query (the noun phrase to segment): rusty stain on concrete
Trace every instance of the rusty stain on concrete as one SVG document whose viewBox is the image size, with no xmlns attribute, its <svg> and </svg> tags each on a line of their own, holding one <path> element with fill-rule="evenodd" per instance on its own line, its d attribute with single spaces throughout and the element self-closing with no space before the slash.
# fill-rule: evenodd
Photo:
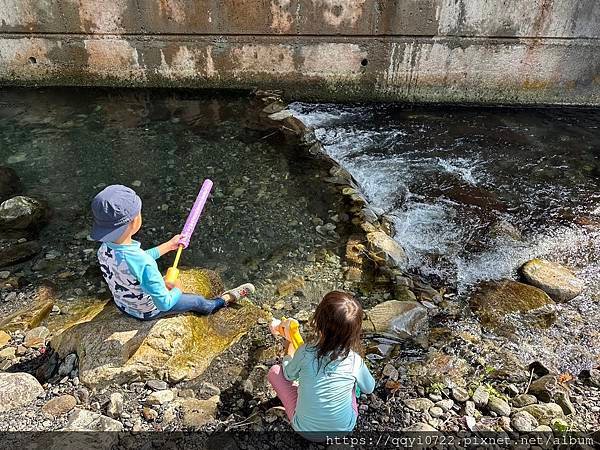
<svg viewBox="0 0 600 450">
<path fill-rule="evenodd" d="M 271 28 L 275 33 L 287 33 L 291 31 L 294 19 L 290 11 L 291 0 L 271 0 L 270 11 L 272 17 Z"/>
<path fill-rule="evenodd" d="M 361 16 L 363 11 L 365 0 L 313 0 L 314 7 L 322 10 L 323 17 L 326 23 L 338 27 L 344 23 L 350 26 L 354 26 Z"/>
<path fill-rule="evenodd" d="M 180 24 L 185 22 L 186 18 L 185 9 L 185 5 L 183 0 L 159 0 L 160 13 L 168 19 L 166 20 L 172 20 Z"/>
<path fill-rule="evenodd" d="M 168 86 L 283 89 L 290 95 L 306 99 L 442 101 L 484 103 L 521 103 L 600 104 L 600 2 L 593 0 L 506 0 L 494 2 L 475 2 L 462 0 L 61 0 L 0 0 L 0 82 L 4 84 L 34 84 Z"/>
</svg>

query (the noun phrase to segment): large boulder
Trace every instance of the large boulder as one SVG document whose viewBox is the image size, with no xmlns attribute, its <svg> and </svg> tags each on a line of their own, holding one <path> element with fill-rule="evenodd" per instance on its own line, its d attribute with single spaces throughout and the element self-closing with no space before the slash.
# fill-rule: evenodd
<svg viewBox="0 0 600 450">
<path fill-rule="evenodd" d="M 527 262 L 521 267 L 521 271 L 525 280 L 530 284 L 541 289 L 556 301 L 561 302 L 569 301 L 581 293 L 584 287 L 584 283 L 573 274 L 568 268 L 556 263 L 536 258 Z"/>
<path fill-rule="evenodd" d="M 548 328 L 556 319 L 557 307 L 550 297 L 543 291 L 535 287 L 515 281 L 506 279 L 498 281 L 491 281 L 480 284 L 470 300 L 471 307 L 480 320 L 483 326 L 504 335 L 512 336 L 517 326 Z"/>
<path fill-rule="evenodd" d="M 38 381 L 32 375 L 25 373 L 6 373 L 0 372 L 0 414 L 19 407 L 27 405 L 33 401 L 36 397 L 45 392 Z"/>
<path fill-rule="evenodd" d="M 41 248 L 37 241 L 28 241 L 24 242 L 21 242 L 4 245 L 0 244 L 0 267 L 10 266 L 29 260 L 39 252 Z"/>
<path fill-rule="evenodd" d="M 0 204 L 0 228 L 20 230 L 40 228 L 47 218 L 47 207 L 41 202 L 32 198 L 24 196 L 16 196 L 6 200 Z"/>
<path fill-rule="evenodd" d="M 0 203 L 14 196 L 21 192 L 22 186 L 19 177 L 13 169 L 8 167 L 0 166 Z"/>
<path fill-rule="evenodd" d="M 372 259 L 381 264 L 386 264 L 404 270 L 408 265 L 408 258 L 403 248 L 399 243 L 382 231 L 375 231 L 367 233 L 367 246 Z"/>
<path fill-rule="evenodd" d="M 416 336 L 427 328 L 427 309 L 418 302 L 414 301 L 405 301 L 391 300 L 382 303 L 366 311 L 363 326 L 363 331 L 385 334 L 391 334 L 403 337 Z"/>
<path fill-rule="evenodd" d="M 56 332 L 50 344 L 62 358 L 71 353 L 77 353 L 79 360 L 79 378 L 85 385 L 96 387 L 152 379 L 163 379 L 172 383 L 194 379 L 201 375 L 215 357 L 232 345 L 254 325 L 259 317 L 264 317 L 264 311 L 247 301 L 234 307 L 224 308 L 210 316 L 199 316 L 191 313 L 176 315 L 153 321 L 141 321 L 127 316 L 117 309 L 112 302 L 95 304 L 80 314 L 86 319 L 71 326 L 62 322 L 60 332 Z M 183 286 L 194 287 L 194 279 L 204 282 L 210 278 L 194 272 L 190 273 L 183 272 L 181 276 Z M 203 286 L 188 290 L 211 296 Z"/>
</svg>

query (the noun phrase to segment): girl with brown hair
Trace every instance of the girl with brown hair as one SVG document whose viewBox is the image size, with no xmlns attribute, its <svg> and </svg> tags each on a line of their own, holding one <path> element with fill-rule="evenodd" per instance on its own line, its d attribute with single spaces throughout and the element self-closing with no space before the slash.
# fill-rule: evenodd
<svg viewBox="0 0 600 450">
<path fill-rule="evenodd" d="M 376 383 L 361 357 L 361 337 L 363 310 L 359 302 L 349 292 L 333 291 L 326 294 L 318 306 L 311 321 L 311 326 L 315 333 L 314 338 L 294 351 L 288 336 L 288 349 L 282 365 L 272 366 L 267 377 L 281 400 L 294 429 L 309 438 L 322 438 L 323 434 L 338 432 L 349 432 L 354 429 L 358 413 L 355 392 L 357 385 L 363 393 L 372 393 Z M 297 386 L 292 382 L 297 381 Z"/>
</svg>

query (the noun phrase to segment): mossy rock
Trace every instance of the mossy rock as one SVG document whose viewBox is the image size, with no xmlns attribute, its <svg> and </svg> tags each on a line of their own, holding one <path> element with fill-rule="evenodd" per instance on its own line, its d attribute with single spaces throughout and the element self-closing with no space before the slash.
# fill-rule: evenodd
<svg viewBox="0 0 600 450">
<path fill-rule="evenodd" d="M 505 335 L 512 335 L 515 331 L 515 325 L 528 327 L 547 328 L 556 320 L 556 303 L 542 290 L 526 284 L 510 280 L 505 280 L 485 282 L 481 284 L 471 298 L 470 305 L 484 327 Z"/>
<path fill-rule="evenodd" d="M 182 268 L 180 271 L 179 279 L 181 283 L 183 292 L 193 293 L 201 295 L 207 298 L 213 298 L 221 295 L 225 289 L 220 275 L 216 272 L 211 270 L 194 268 Z"/>
<path fill-rule="evenodd" d="M 259 318 L 266 318 L 266 313 L 248 301 L 241 302 L 234 307 L 223 308 L 211 316 L 201 316 L 191 313 L 175 315 L 153 321 L 142 321 L 127 316 L 118 310 L 111 301 L 92 300 L 88 299 L 78 307 L 69 307 L 70 319 L 52 319 L 49 328 L 55 332 L 50 344 L 62 358 L 71 353 L 77 353 L 79 360 L 79 375 L 82 382 L 91 387 L 104 387 L 111 384 L 119 384 L 156 378 L 174 382 L 192 380 L 200 376 L 214 358 L 231 346 L 253 327 Z M 198 293 L 207 297 L 219 296 L 223 289 L 220 279 L 215 272 L 196 269 L 182 271 L 180 278 L 185 291 Z"/>
</svg>

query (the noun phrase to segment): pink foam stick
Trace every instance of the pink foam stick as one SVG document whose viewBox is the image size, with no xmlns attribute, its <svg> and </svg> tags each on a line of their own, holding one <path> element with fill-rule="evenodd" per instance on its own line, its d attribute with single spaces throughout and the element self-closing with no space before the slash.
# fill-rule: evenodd
<svg viewBox="0 0 600 450">
<path fill-rule="evenodd" d="M 210 179 L 206 179 L 203 183 L 196 199 L 184 225 L 179 242 L 184 248 L 188 247 L 190 240 L 204 207 L 213 185 L 213 183 Z"/>
</svg>

